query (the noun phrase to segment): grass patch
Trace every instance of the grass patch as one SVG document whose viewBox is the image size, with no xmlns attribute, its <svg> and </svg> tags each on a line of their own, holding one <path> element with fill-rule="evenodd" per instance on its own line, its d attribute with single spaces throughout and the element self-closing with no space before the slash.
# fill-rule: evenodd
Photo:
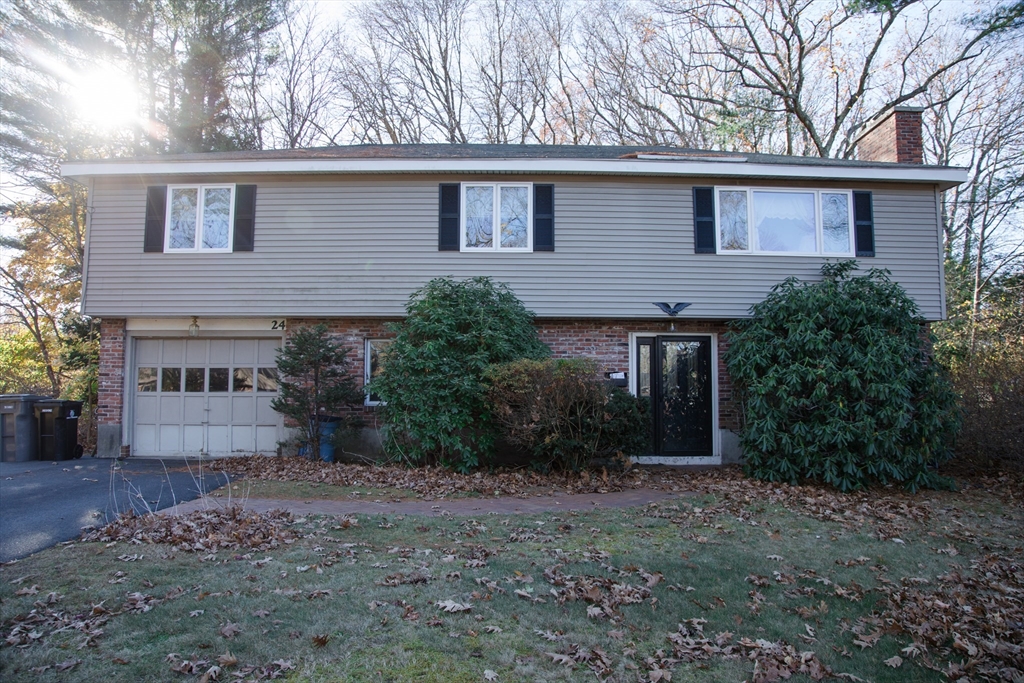
<svg viewBox="0 0 1024 683">
<path fill-rule="evenodd" d="M 220 681 L 278 675 L 289 681 L 481 681 L 491 671 L 498 681 L 590 681 L 646 681 L 670 671 L 671 681 L 770 680 L 770 643 L 812 653 L 821 666 L 877 683 L 930 681 L 972 659 L 951 640 L 908 655 L 913 638 L 883 618 L 892 589 L 937 590 L 955 572 L 968 584 L 980 573 L 975 564 L 998 553 L 1020 559 L 1024 518 L 1020 505 L 982 491 L 926 494 L 897 514 L 903 497 L 882 498 L 873 517 L 838 495 L 835 513 L 776 495 L 772 486 L 746 483 L 738 495 L 716 492 L 638 509 L 535 515 L 491 515 L 470 519 L 391 515 L 359 516 L 356 526 L 323 517 L 296 518 L 289 529 L 300 537 L 267 551 L 228 549 L 187 552 L 170 545 L 77 543 L 54 548 L 0 569 L 0 621 L 6 638 L 26 614 L 61 613 L 68 623 L 62 631 L 41 623 L 27 645 L 0 645 L 0 677 L 5 681 L 190 681 L 218 666 Z M 1018 601 L 1022 575 L 999 579 Z M 670 635 L 686 642 L 708 641 L 717 654 L 672 642 Z M 107 618 L 90 630 L 83 620 Z M 811 680 L 810 672 L 790 680 Z"/>
<path fill-rule="evenodd" d="M 254 498 L 296 500 L 321 500 L 344 501 L 397 502 L 417 499 L 417 494 L 413 491 L 387 487 L 341 486 L 313 482 L 243 479 L 211 492 L 210 496 L 221 499 L 241 499 Z"/>
</svg>

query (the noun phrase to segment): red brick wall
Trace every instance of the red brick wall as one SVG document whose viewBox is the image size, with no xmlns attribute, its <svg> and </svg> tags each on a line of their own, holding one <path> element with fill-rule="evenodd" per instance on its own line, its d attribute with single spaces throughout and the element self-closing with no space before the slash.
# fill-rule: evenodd
<svg viewBox="0 0 1024 683">
<path fill-rule="evenodd" d="M 587 357 L 597 360 L 606 372 L 629 372 L 629 333 L 634 332 L 668 333 L 669 322 L 663 318 L 655 321 L 571 319 L 541 319 L 536 321 L 540 339 L 551 348 L 554 358 Z M 300 327 L 326 323 L 330 333 L 350 348 L 351 372 L 358 385 L 363 385 L 365 340 L 391 337 L 385 326 L 395 320 L 365 319 L 306 319 L 288 318 L 289 333 Z M 722 321 L 675 320 L 676 333 L 717 333 L 719 420 L 721 429 L 738 429 L 740 417 L 739 406 L 733 395 L 732 383 L 722 359 L 728 345 L 723 335 L 729 328 Z M 373 407 L 363 407 L 364 412 L 373 412 Z"/>
<path fill-rule="evenodd" d="M 125 337 L 126 319 L 102 319 L 100 327 L 100 352 L 98 376 L 97 424 L 121 424 L 123 411 L 123 396 L 125 376 Z"/>
<path fill-rule="evenodd" d="M 606 372 L 629 372 L 629 333 L 634 332 L 654 332 L 660 334 L 669 334 L 669 323 L 664 318 L 655 321 L 568 319 L 539 319 L 536 323 L 541 340 L 550 347 L 555 358 L 588 357 L 597 360 Z M 734 397 L 732 383 L 723 360 L 724 352 L 729 347 L 724 335 L 729 326 L 721 321 L 709 321 L 677 319 L 675 323 L 675 334 L 700 333 L 717 333 L 717 356 L 719 427 L 725 429 L 738 429 L 740 424 L 740 410 L 738 402 Z"/>
<path fill-rule="evenodd" d="M 894 113 L 895 127 L 894 132 L 897 162 L 911 164 L 923 164 L 922 115 L 920 111 L 904 111 L 898 110 Z"/>
<path fill-rule="evenodd" d="M 364 383 L 365 351 L 365 339 L 384 339 L 394 336 L 386 330 L 387 323 L 397 321 L 369 318 L 355 319 L 343 318 L 339 319 L 287 318 L 286 337 L 290 336 L 294 331 L 302 327 L 325 323 L 330 334 L 349 348 L 350 373 L 360 388 Z M 374 411 L 373 407 L 364 406 L 362 410 L 368 413 Z"/>
<path fill-rule="evenodd" d="M 923 164 L 922 112 L 914 108 L 897 108 L 872 129 L 861 137 L 857 144 L 857 154 L 859 160 L 916 164 Z"/>
</svg>

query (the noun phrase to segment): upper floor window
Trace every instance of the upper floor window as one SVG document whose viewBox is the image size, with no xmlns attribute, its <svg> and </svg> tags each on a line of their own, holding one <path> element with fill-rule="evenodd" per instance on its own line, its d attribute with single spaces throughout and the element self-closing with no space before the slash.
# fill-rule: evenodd
<svg viewBox="0 0 1024 683">
<path fill-rule="evenodd" d="M 531 184 L 487 183 L 463 183 L 462 188 L 462 200 L 461 251 L 487 250 L 529 251 L 533 249 L 533 196 Z"/>
<path fill-rule="evenodd" d="M 716 205 L 719 253 L 762 253 L 853 256 L 854 230 L 852 193 L 848 191 L 739 188 L 717 188 Z"/>
<path fill-rule="evenodd" d="M 165 251 L 231 251 L 234 201 L 234 185 L 192 185 L 188 186 L 168 186 Z"/>
</svg>

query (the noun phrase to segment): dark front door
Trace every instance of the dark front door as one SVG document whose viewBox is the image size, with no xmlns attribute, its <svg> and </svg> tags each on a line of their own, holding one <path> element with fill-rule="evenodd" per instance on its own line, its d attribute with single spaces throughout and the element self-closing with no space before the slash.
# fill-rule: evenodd
<svg viewBox="0 0 1024 683">
<path fill-rule="evenodd" d="M 694 336 L 667 335 L 637 338 L 637 388 L 639 397 L 650 397 L 653 421 L 652 448 L 654 455 L 669 456 L 709 457 L 713 455 L 713 420 L 711 354 L 711 336 Z"/>
</svg>

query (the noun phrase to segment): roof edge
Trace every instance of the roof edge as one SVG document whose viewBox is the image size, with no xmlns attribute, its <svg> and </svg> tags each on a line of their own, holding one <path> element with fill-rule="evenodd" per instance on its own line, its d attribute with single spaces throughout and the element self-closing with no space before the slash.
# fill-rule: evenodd
<svg viewBox="0 0 1024 683">
<path fill-rule="evenodd" d="M 955 167 L 925 166 L 914 164 L 828 164 L 768 163 L 746 159 L 740 164 L 734 159 L 701 159 L 668 157 L 663 159 L 483 158 L 448 158 L 426 159 L 410 158 L 256 159 L 231 159 L 90 161 L 68 162 L 61 166 L 63 176 L 77 179 L 100 176 L 180 175 L 355 174 L 481 174 L 487 173 L 699 177 L 847 180 L 936 184 L 945 190 L 967 181 L 967 170 Z"/>
</svg>

